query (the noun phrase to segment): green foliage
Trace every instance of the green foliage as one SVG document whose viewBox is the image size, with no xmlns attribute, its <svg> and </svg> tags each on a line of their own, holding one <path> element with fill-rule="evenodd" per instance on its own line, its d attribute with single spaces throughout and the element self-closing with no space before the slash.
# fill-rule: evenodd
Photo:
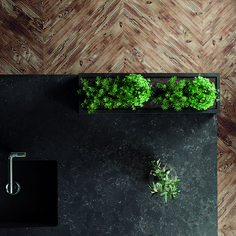
<svg viewBox="0 0 236 236">
<path fill-rule="evenodd" d="M 80 94 L 85 94 L 86 96 L 81 106 L 88 109 L 88 113 L 92 113 L 94 110 L 98 109 L 100 105 L 103 105 L 105 108 L 112 109 L 120 107 L 128 108 L 131 107 L 134 111 L 136 108 L 136 106 L 143 106 L 143 103 L 149 100 L 149 98 L 153 92 L 151 90 L 150 79 L 146 79 L 139 75 L 134 74 L 130 74 L 121 79 L 117 75 L 117 78 L 113 80 L 112 78 L 106 78 L 102 79 L 99 75 L 93 85 L 84 79 L 80 78 L 83 84 L 83 88 L 77 91 L 79 95 Z"/>
<path fill-rule="evenodd" d="M 205 110 L 207 109 L 214 104 L 215 98 L 217 102 L 220 99 L 216 99 L 219 88 L 218 91 L 215 87 L 214 83 L 210 83 L 209 79 L 205 78 L 203 78 L 200 73 L 198 77 L 197 77 L 193 80 L 192 81 L 188 80 L 188 85 L 184 90 L 188 97 L 188 99 L 190 106 L 198 110 Z"/>
<path fill-rule="evenodd" d="M 200 73 L 197 78 L 196 76 L 193 80 L 188 80 L 187 82 L 183 79 L 177 83 L 174 81 L 178 78 L 176 76 L 172 77 L 167 83 L 163 85 L 158 82 L 157 87 L 160 91 L 159 95 L 152 101 L 158 104 L 160 103 L 163 110 L 168 109 L 171 105 L 176 111 L 180 111 L 183 108 L 191 107 L 198 110 L 205 110 L 214 104 L 215 98 L 217 102 L 220 99 L 216 99 L 219 90 L 216 89 L 214 83 L 210 83 L 209 79 L 202 77 Z"/>
<path fill-rule="evenodd" d="M 160 83 L 157 84 L 157 88 L 161 91 L 159 95 L 152 101 L 158 104 L 160 103 L 163 110 L 165 110 L 169 108 L 169 106 L 173 106 L 176 111 L 180 111 L 183 107 L 188 107 L 189 104 L 186 96 L 184 95 L 183 90 L 186 84 L 184 79 L 178 82 L 176 82 L 177 77 L 175 76 L 174 76 L 165 84 L 163 85 Z"/>
<path fill-rule="evenodd" d="M 153 186 L 149 185 L 148 186 L 153 196 L 154 195 L 160 193 L 161 196 L 165 195 L 165 201 L 167 204 L 167 196 L 169 195 L 171 201 L 174 200 L 174 197 L 178 197 L 178 193 L 180 192 L 176 186 L 176 184 L 179 184 L 180 180 L 175 178 L 176 179 L 172 179 L 168 176 L 171 171 L 172 170 L 168 168 L 167 169 L 165 165 L 162 169 L 161 165 L 160 160 L 156 161 L 156 160 L 152 161 L 151 162 L 151 173 L 152 175 L 157 177 L 158 180 L 157 181 L 153 181 L 152 185 Z"/>
<path fill-rule="evenodd" d="M 101 79 L 98 75 L 94 83 L 89 82 L 82 78 L 83 88 L 78 90 L 78 94 L 82 94 L 86 97 L 82 103 L 82 107 L 87 108 L 89 114 L 90 113 L 102 106 L 107 109 L 124 108 L 131 108 L 134 110 L 138 107 L 142 107 L 144 102 L 148 101 L 153 92 L 151 90 L 150 79 L 144 79 L 141 75 L 133 74 L 129 74 L 122 79 L 118 77 L 116 79 L 108 78 Z M 166 84 L 157 83 L 157 88 L 158 94 L 152 101 L 158 104 L 161 104 L 161 107 L 164 111 L 170 107 L 173 107 L 176 111 L 180 111 L 184 108 L 191 107 L 198 110 L 205 110 L 214 104 L 215 98 L 217 102 L 220 99 L 216 99 L 218 91 L 220 90 L 215 88 L 214 83 L 210 83 L 209 79 L 202 77 L 200 73 L 199 76 L 194 78 L 194 80 L 188 80 L 187 83 L 184 79 L 176 83 L 177 76 L 172 77 Z"/>
</svg>

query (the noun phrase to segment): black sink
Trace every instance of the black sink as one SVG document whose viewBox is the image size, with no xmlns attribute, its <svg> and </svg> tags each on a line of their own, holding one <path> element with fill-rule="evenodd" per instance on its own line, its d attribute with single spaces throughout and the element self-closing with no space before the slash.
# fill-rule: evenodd
<svg viewBox="0 0 236 236">
<path fill-rule="evenodd" d="M 8 182 L 8 161 L 0 162 L 0 227 L 25 227 L 56 226 L 58 223 L 58 212 L 57 207 L 58 203 L 57 198 L 57 161 L 36 161 L 14 160 L 13 167 L 13 177 L 20 185 L 20 189 L 19 193 L 15 195 L 11 195 L 6 192 L 6 185 Z"/>
</svg>

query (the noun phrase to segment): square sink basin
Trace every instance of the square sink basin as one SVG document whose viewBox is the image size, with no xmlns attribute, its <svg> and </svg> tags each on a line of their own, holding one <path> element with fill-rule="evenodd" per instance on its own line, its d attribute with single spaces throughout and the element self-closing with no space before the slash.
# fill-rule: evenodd
<svg viewBox="0 0 236 236">
<path fill-rule="evenodd" d="M 8 180 L 8 161 L 0 162 L 0 227 L 31 227 L 52 226 L 56 226 L 58 223 L 58 199 L 57 166 L 57 162 L 49 160 L 41 161 L 28 161 L 22 160 L 18 161 L 17 159 L 13 161 L 13 177 L 14 181 L 18 182 L 20 186 L 20 190 L 18 194 L 14 195 L 7 194 L 6 187 Z"/>
</svg>

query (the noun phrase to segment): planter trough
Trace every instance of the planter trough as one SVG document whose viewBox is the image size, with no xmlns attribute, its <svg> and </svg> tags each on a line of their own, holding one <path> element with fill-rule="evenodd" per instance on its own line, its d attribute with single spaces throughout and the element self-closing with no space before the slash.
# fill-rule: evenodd
<svg viewBox="0 0 236 236">
<path fill-rule="evenodd" d="M 202 110 L 200 111 L 196 109 L 192 108 L 184 108 L 180 111 L 176 111 L 173 107 L 166 110 L 161 109 L 161 104 L 157 104 L 153 102 L 154 95 L 153 94 L 147 102 L 143 103 L 144 107 L 136 107 L 136 110 L 132 110 L 131 108 L 119 108 L 110 110 L 106 109 L 101 106 L 101 108 L 96 110 L 90 114 L 105 113 L 163 113 L 161 114 L 175 113 L 179 114 L 186 113 L 220 113 L 220 101 L 214 103 L 211 107 L 206 110 Z M 156 87 L 157 83 L 166 84 L 173 76 L 177 76 L 177 82 L 183 79 L 188 80 L 188 79 L 192 80 L 200 74 L 198 73 L 134 73 L 137 74 L 141 74 L 144 78 L 149 79 L 152 86 L 152 91 L 156 92 Z M 118 75 L 121 78 L 123 78 L 131 73 L 79 73 L 79 89 L 83 87 L 82 83 L 80 79 L 83 78 L 91 82 L 95 81 L 97 76 L 104 78 L 110 77 L 115 79 Z M 220 73 L 201 73 L 201 76 L 208 79 L 215 84 L 215 89 L 220 89 Z M 79 112 L 82 113 L 89 114 L 86 108 L 82 108 L 81 104 L 85 97 L 78 95 L 79 99 Z M 217 99 L 220 98 L 220 91 L 217 95 Z"/>
</svg>

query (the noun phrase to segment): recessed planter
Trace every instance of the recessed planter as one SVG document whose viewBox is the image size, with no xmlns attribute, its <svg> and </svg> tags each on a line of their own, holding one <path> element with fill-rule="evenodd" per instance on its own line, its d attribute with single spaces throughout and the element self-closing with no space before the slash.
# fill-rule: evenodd
<svg viewBox="0 0 236 236">
<path fill-rule="evenodd" d="M 136 110 L 132 110 L 131 108 L 118 108 L 110 110 L 103 107 L 102 105 L 99 109 L 95 110 L 92 114 L 101 113 L 162 113 L 166 114 L 171 113 L 175 113 L 179 114 L 186 113 L 220 113 L 220 101 L 215 101 L 213 105 L 206 110 L 197 110 L 193 108 L 184 108 L 180 111 L 176 111 L 173 107 L 166 110 L 162 109 L 160 104 L 157 104 L 153 102 L 154 97 L 157 90 L 156 83 L 166 84 L 173 76 L 177 76 L 176 82 L 184 79 L 187 80 L 194 80 L 194 77 L 199 75 L 199 73 L 135 73 L 137 74 L 141 74 L 144 78 L 149 79 L 152 86 L 152 90 L 154 93 L 149 100 L 143 103 L 144 107 L 136 107 Z M 123 78 L 131 73 L 80 73 L 79 76 L 79 88 L 83 87 L 81 80 L 83 78 L 91 82 L 95 82 L 97 76 L 101 76 L 102 78 L 106 78 L 110 77 L 114 79 L 118 76 L 121 78 Z M 211 83 L 214 83 L 216 89 L 220 89 L 220 73 L 201 73 L 202 76 L 209 79 Z M 79 112 L 88 114 L 88 110 L 82 107 L 81 104 L 86 97 L 86 96 L 79 95 Z M 220 97 L 220 91 L 217 95 L 217 99 L 221 98 Z"/>
</svg>

